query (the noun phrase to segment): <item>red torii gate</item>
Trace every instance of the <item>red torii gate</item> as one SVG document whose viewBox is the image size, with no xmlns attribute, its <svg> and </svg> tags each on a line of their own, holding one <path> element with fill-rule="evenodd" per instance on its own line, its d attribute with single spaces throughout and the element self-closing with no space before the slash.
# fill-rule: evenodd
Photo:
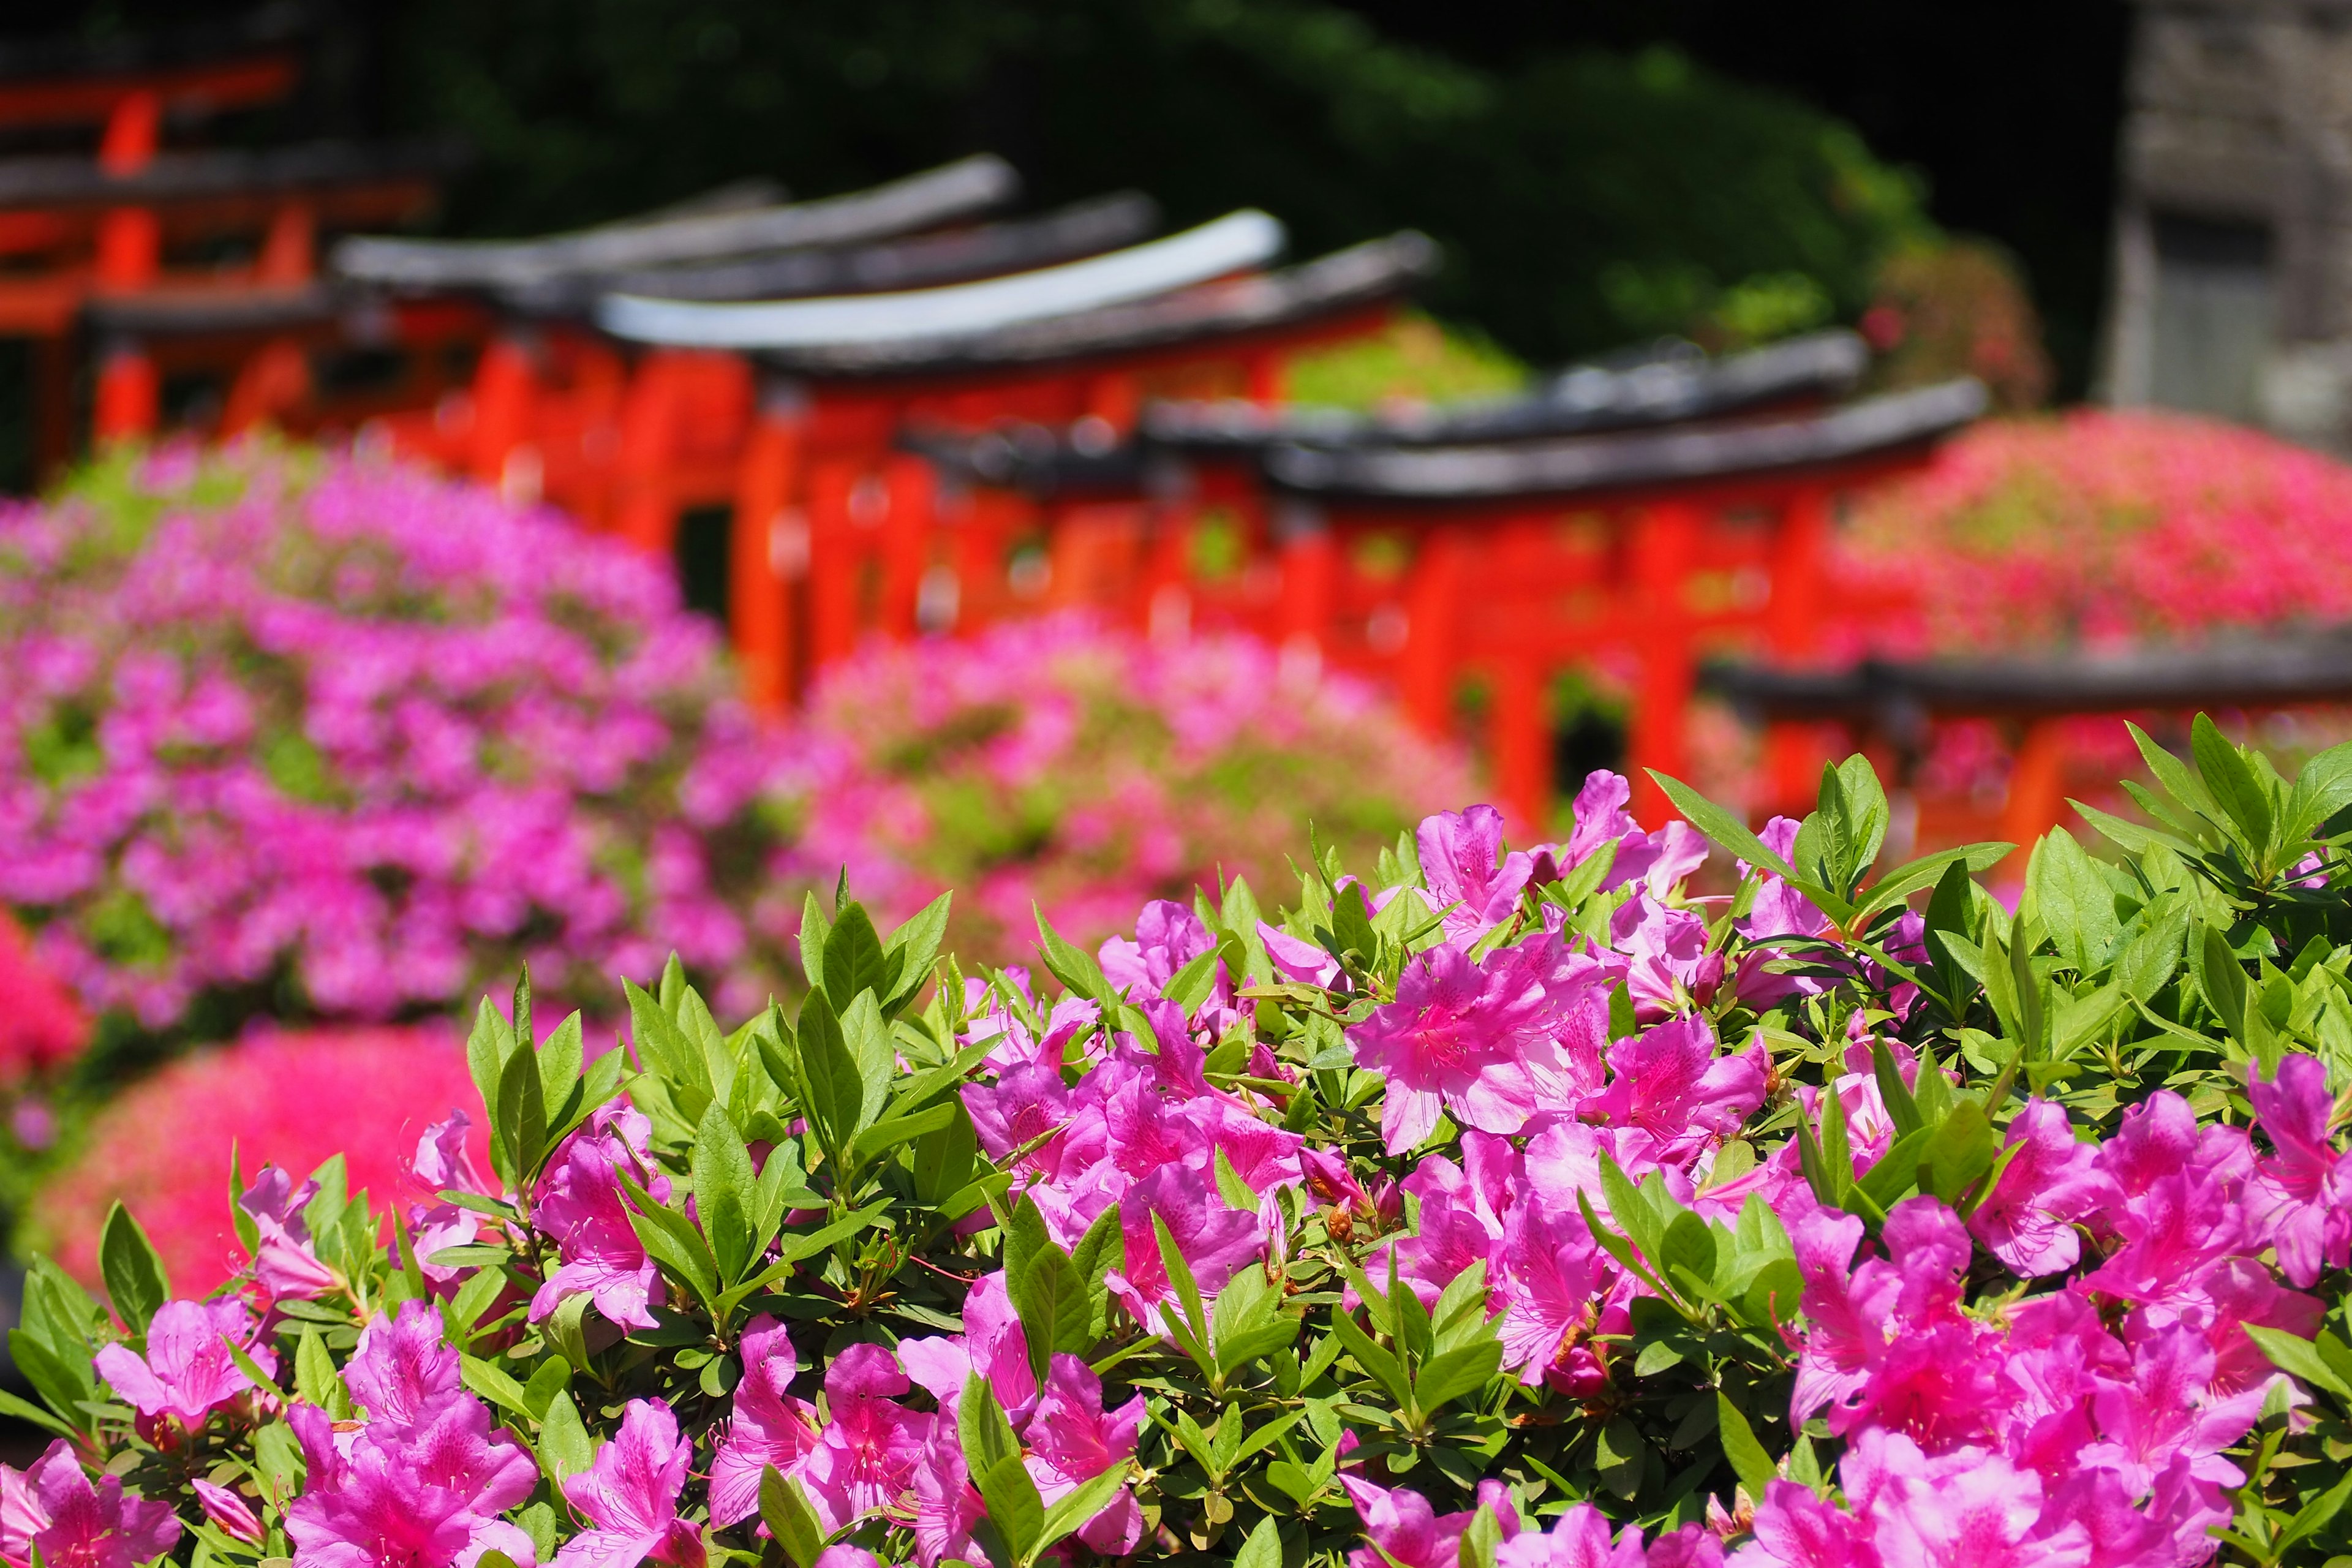
<svg viewBox="0 0 2352 1568">
<path fill-rule="evenodd" d="M 1810 653 L 1820 617 L 1819 565 L 1836 493 L 1918 461 L 1934 441 L 1982 412 L 1983 389 L 1966 381 L 1816 412 L 1759 416 L 1751 407 L 1803 392 L 1805 379 L 1758 354 L 1685 381 L 1685 394 L 1589 418 L 1535 399 L 1416 428 L 1367 423 L 1321 433 L 1327 446 L 1263 445 L 1269 426 L 1216 410 L 1161 409 L 1144 422 L 1147 434 L 1210 459 L 1173 484 L 1149 440 L 1123 463 L 1085 458 L 1045 431 L 1025 460 L 1012 438 L 933 449 L 954 473 L 1022 493 L 1064 533 L 1083 530 L 1087 506 L 1107 495 L 1145 500 L 1150 524 L 1135 569 L 1092 602 L 1151 626 L 1198 623 L 1243 626 L 1278 642 L 1289 657 L 1355 669 L 1388 683 L 1423 729 L 1447 733 L 1465 676 L 1487 681 L 1486 734 L 1499 796 L 1531 831 L 1547 827 L 1553 791 L 1544 693 L 1551 674 L 1614 649 L 1639 668 L 1631 749 L 1643 809 L 1668 809 L 1641 770 L 1684 771 L 1684 724 L 1698 657 L 1715 647 L 1760 645 L 1786 660 Z M 1240 563 L 1211 577 L 1193 568 L 1197 540 L 1212 510 L 1255 487 L 1266 525 L 1240 531 Z M 1775 805 L 1809 798 L 1819 763 L 1817 737 L 1802 725 L 1780 725 L 1769 742 Z M 1522 435 L 1577 423 L 1620 426 L 1614 433 L 1447 445 L 1453 434 Z M 1852 340 L 1804 351 L 1854 362 Z"/>
<path fill-rule="evenodd" d="M 1011 325 L 880 342 L 856 340 L 760 353 L 770 380 L 740 468 L 730 560 L 730 624 L 751 695 L 762 706 L 781 706 L 798 691 L 813 668 L 847 654 L 867 632 L 902 637 L 940 621 L 938 584 L 957 600 L 950 620 L 983 620 L 1006 606 L 985 596 L 1004 581 L 1005 547 L 1026 527 L 1018 498 L 940 498 L 934 466 L 898 446 L 913 430 L 979 432 L 1008 418 L 1072 425 L 1105 448 L 1127 440 L 1147 399 L 1168 394 L 1278 399 L 1282 363 L 1304 346 L 1367 332 L 1386 320 L 1406 289 L 1434 268 L 1434 246 L 1419 235 L 1401 235 L 1282 271 Z"/>
</svg>

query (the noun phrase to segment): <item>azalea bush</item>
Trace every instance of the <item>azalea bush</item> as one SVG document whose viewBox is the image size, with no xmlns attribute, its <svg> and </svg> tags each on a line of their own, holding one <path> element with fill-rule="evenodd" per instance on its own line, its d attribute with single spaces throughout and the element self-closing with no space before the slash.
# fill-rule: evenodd
<svg viewBox="0 0 2352 1568">
<path fill-rule="evenodd" d="M 1460 753 L 1423 738 L 1370 687 L 1349 677 L 1288 666 L 1263 641 L 1233 634 L 1157 640 L 1068 615 L 994 626 L 970 638 L 873 647 L 822 674 L 811 697 L 804 734 L 809 789 L 793 862 L 806 882 L 829 889 L 843 866 L 869 905 L 895 919 L 955 889 L 954 949 L 970 960 L 1012 960 L 1027 947 L 1036 906 L 1072 938 L 1090 942 L 1124 927 L 1146 900 L 1188 900 L 1196 885 L 1283 876 L 1310 823 L 1324 842 L 1357 858 L 1369 856 L 1424 814 L 1469 793 Z"/>
<path fill-rule="evenodd" d="M 2331 626 L 2352 619 L 2352 558 L 2340 522 L 2352 506 L 2352 467 L 2249 429 L 2179 414 L 2083 409 L 2049 418 L 1986 421 L 1946 444 L 1924 475 L 1868 492 L 1839 539 L 1833 568 L 1849 611 L 1830 626 L 1840 653 L 1952 654 L 2177 643 L 2223 634 Z"/>
<path fill-rule="evenodd" d="M 792 910 L 759 909 L 785 830 L 784 756 L 735 699 L 714 629 L 683 609 L 666 572 L 625 546 L 412 469 L 284 447 L 125 454 L 86 472 L 54 500 L 0 510 L 0 899 L 31 928 L 36 956 L 94 1014 L 110 1014 L 149 1035 L 225 1036 L 249 1016 L 383 1019 L 457 1009 L 489 979 L 527 962 L 552 990 L 613 1009 L 612 973 L 647 971 L 674 947 L 717 994 L 748 1009 L 776 985 Z"/>
<path fill-rule="evenodd" d="M 26 1160 L 0 1173 L 0 1194 L 17 1214 L 17 1248 L 43 1251 L 85 1284 L 100 1284 L 99 1242 L 106 1215 L 117 1201 L 134 1208 L 173 1280 L 191 1294 L 207 1294 L 236 1274 L 246 1260 L 224 1198 L 237 1169 L 273 1163 L 305 1171 L 341 1154 L 351 1184 L 391 1197 L 420 1191 L 404 1184 L 418 1137 L 471 1093 L 461 1030 L 437 1018 L 413 1026 L 260 1026 L 237 1042 L 204 1048 L 165 1064 L 121 1089 L 81 1125 L 63 1127 L 62 1167 L 52 1172 Z"/>
<path fill-rule="evenodd" d="M 1317 850 L 1278 915 L 1239 879 L 1186 904 L 1157 900 L 1093 952 L 1041 927 L 1035 972 L 969 973 L 940 954 L 944 901 L 883 934 L 844 888 L 803 910 L 806 999 L 724 1027 L 675 963 L 630 1002 L 625 1047 L 601 1051 L 576 1014 L 550 1028 L 526 981 L 503 1010 L 483 1002 L 466 1049 L 476 1099 L 418 1140 L 410 1199 L 352 1190 L 344 1163 L 240 1173 L 233 1216 L 246 1263 L 209 1297 L 181 1294 L 129 1209 L 110 1213 L 99 1241 L 103 1300 L 37 1261 L 12 1348 L 39 1400 L 0 1399 L 55 1442 L 23 1475 L 1 1474 L 0 1553 L 11 1562 L 589 1564 L 1032 1564 L 1139 1556 L 1379 1568 L 1734 1564 L 1738 1568 L 2317 1562 L 2346 1548 L 2352 1446 L 2352 1159 L 2338 1140 L 2352 1046 L 2352 747 L 2316 756 L 2291 782 L 2201 721 L 2186 762 L 2147 744 L 2149 827 L 2099 816 L 2107 859 L 2049 835 L 2012 911 L 1972 882 L 2003 845 L 1880 866 L 1888 803 L 1862 758 L 1824 772 L 1816 812 L 1757 832 L 1671 780 L 1685 821 L 1645 832 L 1612 774 L 1588 780 L 1567 841 L 1511 850 L 1491 809 L 1439 815 L 1354 869 Z M 1696 896 L 1691 878 L 1718 854 L 1735 893 Z"/>
</svg>

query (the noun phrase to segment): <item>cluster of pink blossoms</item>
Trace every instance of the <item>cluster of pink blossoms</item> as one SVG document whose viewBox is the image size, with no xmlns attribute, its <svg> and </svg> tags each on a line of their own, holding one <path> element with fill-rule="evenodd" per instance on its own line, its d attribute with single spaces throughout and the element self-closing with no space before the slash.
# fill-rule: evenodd
<svg viewBox="0 0 2352 1568">
<path fill-rule="evenodd" d="M 782 754 L 730 694 L 714 629 L 682 609 L 667 574 L 635 552 L 544 515 L 513 513 L 488 491 L 355 459 L 299 458 L 257 450 L 211 458 L 171 451 L 99 473 L 79 495 L 0 512 L 0 900 L 34 926 L 38 957 L 94 1012 L 123 1008 L 151 1028 L 173 1024 L 200 994 L 291 984 L 269 1007 L 370 1019 L 448 1006 L 527 960 L 549 987 L 599 997 L 614 973 L 648 973 L 673 947 L 749 1007 L 778 973 L 766 936 L 784 912 L 760 913 L 761 802 L 780 791 Z"/>
<path fill-rule="evenodd" d="M 950 888 L 956 897 L 955 947 L 968 963 L 1005 961 L 1025 950 L 1037 906 L 1074 939 L 1118 931 L 1147 900 L 1181 898 L 1221 875 L 1272 883 L 1282 876 L 1303 822 L 1315 822 L 1325 844 L 1367 858 L 1429 808 L 1465 797 L 1469 781 L 1462 756 L 1419 735 L 1369 686 L 1348 677 L 1287 667 L 1273 647 L 1245 636 L 1201 636 L 1162 642 L 1066 614 L 993 626 L 972 637 L 874 649 L 824 674 L 810 697 L 807 741 L 812 784 L 794 861 L 811 883 L 828 887 L 842 866 L 879 918 L 901 918 Z"/>
</svg>

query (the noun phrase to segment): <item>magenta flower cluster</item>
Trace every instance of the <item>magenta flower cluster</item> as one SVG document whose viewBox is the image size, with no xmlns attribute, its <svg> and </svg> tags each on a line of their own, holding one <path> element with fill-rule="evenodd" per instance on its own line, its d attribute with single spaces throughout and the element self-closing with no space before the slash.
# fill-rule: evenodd
<svg viewBox="0 0 2352 1568">
<path fill-rule="evenodd" d="M 122 1008 L 152 1029 L 173 1026 L 208 992 L 270 1011 L 373 1019 L 447 1008 L 526 960 L 551 987 L 602 998 L 614 973 L 649 973 L 673 947 L 748 1006 L 777 973 L 755 904 L 769 874 L 760 811 L 779 790 L 782 754 L 729 693 L 713 629 L 683 611 L 666 574 L 633 552 L 545 516 L 509 512 L 488 492 L 369 462 L 254 448 L 216 456 L 169 451 L 98 469 L 61 500 L 0 514 L 0 899 L 28 920 L 39 958 L 95 1012 Z"/>
</svg>

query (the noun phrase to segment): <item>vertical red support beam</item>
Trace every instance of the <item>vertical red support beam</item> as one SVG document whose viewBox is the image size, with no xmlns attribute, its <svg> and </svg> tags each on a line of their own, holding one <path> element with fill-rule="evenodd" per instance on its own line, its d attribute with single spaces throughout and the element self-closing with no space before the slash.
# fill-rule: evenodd
<svg viewBox="0 0 2352 1568">
<path fill-rule="evenodd" d="M 93 434 L 100 444 L 152 435 L 160 418 L 160 382 L 153 362 L 136 340 L 121 339 L 110 342 L 102 350 L 93 406 Z"/>
<path fill-rule="evenodd" d="M 289 338 L 277 338 L 266 344 L 239 368 L 224 405 L 220 431 L 224 437 L 237 436 L 273 420 L 305 403 L 310 391 L 310 363 L 299 342 Z"/>
<path fill-rule="evenodd" d="M 529 346 L 503 333 L 486 345 L 476 371 L 471 395 L 472 425 L 467 467 L 472 477 L 487 484 L 503 487 L 510 461 L 529 439 L 535 425 L 537 373 Z"/>
<path fill-rule="evenodd" d="M 124 337 L 102 348 L 93 409 L 94 436 L 100 443 L 151 435 L 159 421 L 159 375 L 142 343 Z M 161 268 L 161 232 L 158 216 L 149 207 L 118 207 L 103 211 L 97 225 L 93 283 L 101 291 L 127 293 L 153 286 Z M 162 102 L 153 91 L 130 93 L 115 106 L 101 139 L 98 160 L 105 174 L 125 176 L 148 165 L 157 150 Z"/>
<path fill-rule="evenodd" d="M 615 532 L 650 552 L 667 557 L 674 547 L 677 516 L 672 469 L 677 458 L 681 405 L 691 368 L 677 351 L 655 350 L 645 356 L 625 395 L 620 416 L 614 525 Z"/>
<path fill-rule="evenodd" d="M 1402 697 L 1408 718 L 1425 736 L 1442 737 L 1452 729 L 1454 686 L 1459 661 L 1458 620 L 1468 552 L 1468 541 L 1460 525 L 1438 525 L 1426 528 L 1412 572 L 1408 591 L 1406 636 L 1401 659 Z"/>
<path fill-rule="evenodd" d="M 806 522 L 791 512 L 805 417 L 800 399 L 772 396 L 764 402 L 750 431 L 740 466 L 730 538 L 729 596 L 731 633 L 749 701 L 762 711 L 780 711 L 793 692 L 792 602 L 795 581 L 806 571 Z"/>
<path fill-rule="evenodd" d="M 2021 884 L 2032 847 L 2043 834 L 2061 822 L 2065 807 L 2064 781 L 2065 748 L 2063 719 L 2046 718 L 2030 722 L 2012 761 L 2008 795 L 2001 818 L 2001 837 L 2019 847 L 2000 864 L 2001 879 Z"/>
<path fill-rule="evenodd" d="M 73 410 L 75 383 L 75 361 L 72 344 L 63 336 L 44 336 L 34 339 L 32 347 L 35 387 L 35 430 L 34 479 L 37 485 L 46 487 L 71 459 L 75 437 Z"/>
<path fill-rule="evenodd" d="M 290 286 L 310 282 L 315 271 L 315 214 L 309 204 L 292 201 L 274 213 L 255 265 L 256 281 L 264 285 Z"/>
<path fill-rule="evenodd" d="M 811 678 L 854 650 L 858 637 L 857 562 L 851 508 L 852 494 L 862 473 L 862 465 L 848 459 L 833 459 L 812 466 L 807 505 L 810 551 L 808 586 Z"/>
<path fill-rule="evenodd" d="M 1687 710 L 1694 687 L 1695 663 L 1685 588 L 1702 524 L 1699 510 L 1687 502 L 1663 501 L 1645 508 L 1636 520 L 1630 563 L 1633 595 L 1641 611 L 1641 673 L 1629 743 L 1633 808 L 1636 817 L 1652 829 L 1676 814 L 1647 773 L 1652 770 L 1685 776 Z"/>
<path fill-rule="evenodd" d="M 930 548 L 937 510 L 937 479 L 931 463 L 919 456 L 902 454 L 890 458 L 882 470 L 887 508 L 882 520 L 881 557 L 881 617 L 884 633 L 893 639 L 910 639 L 918 631 L 918 605 L 924 575 L 930 563 Z"/>
<path fill-rule="evenodd" d="M 1339 563 L 1336 538 L 1321 510 L 1307 502 L 1285 501 L 1276 508 L 1274 531 L 1278 548 L 1282 578 L 1277 619 L 1278 641 L 1286 658 L 1320 667 L 1336 607 Z"/>
<path fill-rule="evenodd" d="M 100 215 L 96 237 L 95 282 L 101 290 L 131 290 L 152 286 L 161 265 L 161 226 L 154 210 L 142 207 L 110 208 Z M 102 171 L 111 176 L 130 175 L 147 166 L 157 151 L 162 104 L 159 96 L 151 90 L 128 94 L 116 105 L 101 138 L 98 159 Z"/>
<path fill-rule="evenodd" d="M 1517 836 L 1528 841 L 1545 836 L 1550 821 L 1552 788 L 1549 728 L 1544 702 L 1542 670 L 1531 656 L 1512 654 L 1497 661 L 1489 715 L 1489 748 L 1496 788 Z"/>
<path fill-rule="evenodd" d="M 1801 664 L 1816 650 L 1822 607 L 1822 575 L 1831 523 L 1829 492 L 1818 484 L 1797 489 L 1781 505 L 1774 547 L 1767 621 L 1767 642 L 1776 663 Z M 1772 808 L 1801 816 L 1813 798 L 1822 760 L 1819 726 L 1784 721 L 1769 726 L 1766 740 L 1768 778 Z"/>
</svg>

